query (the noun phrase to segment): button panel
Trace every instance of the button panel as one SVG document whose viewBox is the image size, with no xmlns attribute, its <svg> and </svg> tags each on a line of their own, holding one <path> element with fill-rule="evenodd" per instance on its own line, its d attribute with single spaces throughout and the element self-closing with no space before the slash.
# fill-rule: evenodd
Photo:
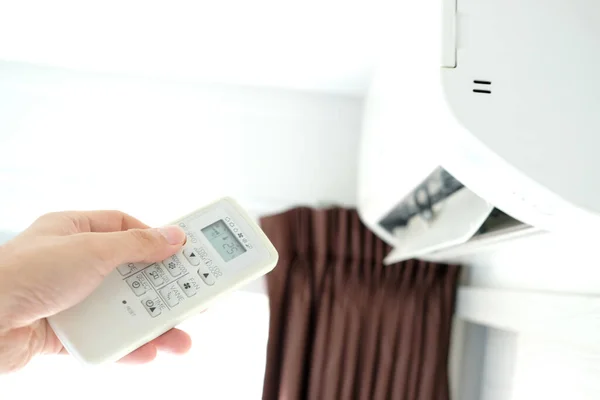
<svg viewBox="0 0 600 400">
<path fill-rule="evenodd" d="M 151 317 L 155 318 L 187 301 L 197 295 L 201 290 L 205 290 L 215 285 L 216 280 L 222 275 L 216 261 L 208 250 L 196 240 L 192 242 L 174 255 L 160 262 L 150 264 L 130 263 L 118 267 L 120 273 L 127 284 Z"/>
<path fill-rule="evenodd" d="M 135 294 L 138 298 L 139 296 L 143 295 L 152 289 L 149 283 L 142 272 L 140 272 L 126 279 L 126 281 L 131 289 Z"/>
<path fill-rule="evenodd" d="M 200 286 L 199 281 L 197 277 L 193 275 L 186 275 L 185 277 L 181 278 L 177 281 L 178 284 L 186 295 L 188 297 L 192 297 L 200 290 Z"/>
<path fill-rule="evenodd" d="M 162 263 L 167 270 L 173 277 L 177 277 L 185 273 L 186 271 L 184 266 L 180 259 L 179 255 L 175 254 L 162 262 Z"/>
<path fill-rule="evenodd" d="M 160 290 L 160 293 L 170 307 L 174 307 L 178 305 L 182 301 L 185 299 L 181 288 L 177 284 L 173 283 Z"/>
<path fill-rule="evenodd" d="M 150 282 L 156 287 L 158 287 L 164 284 L 168 281 L 168 277 L 164 267 L 158 264 L 153 264 L 144 271 L 144 273 Z"/>
</svg>

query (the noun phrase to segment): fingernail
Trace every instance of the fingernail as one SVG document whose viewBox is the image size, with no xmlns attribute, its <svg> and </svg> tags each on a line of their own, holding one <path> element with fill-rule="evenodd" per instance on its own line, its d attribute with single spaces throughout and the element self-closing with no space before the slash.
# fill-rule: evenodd
<svg viewBox="0 0 600 400">
<path fill-rule="evenodd" d="M 186 239 L 186 235 L 184 231 L 180 228 L 176 226 L 170 226 L 164 227 L 159 229 L 160 234 L 164 237 L 169 244 L 174 245 L 180 244 L 184 243 Z"/>
</svg>

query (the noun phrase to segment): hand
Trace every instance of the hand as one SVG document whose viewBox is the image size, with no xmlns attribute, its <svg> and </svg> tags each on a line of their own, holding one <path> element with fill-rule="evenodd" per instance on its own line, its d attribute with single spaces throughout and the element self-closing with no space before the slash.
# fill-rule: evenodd
<svg viewBox="0 0 600 400">
<path fill-rule="evenodd" d="M 47 214 L 34 222 L 28 229 L 0 248 L 0 373 L 19 370 L 38 354 L 55 354 L 67 353 L 45 319 L 80 302 L 102 282 L 103 278 L 119 265 L 129 262 L 153 262 L 160 261 L 176 253 L 185 242 L 185 233 L 177 227 L 153 229 L 130 216 L 116 211 L 95 211 L 91 212 L 68 212 Z M 124 358 L 122 362 L 140 363 L 149 362 L 155 358 L 158 350 L 174 353 L 186 353 L 191 345 L 191 339 L 187 334 L 177 329 L 172 329 L 153 341 L 139 348 Z"/>
</svg>

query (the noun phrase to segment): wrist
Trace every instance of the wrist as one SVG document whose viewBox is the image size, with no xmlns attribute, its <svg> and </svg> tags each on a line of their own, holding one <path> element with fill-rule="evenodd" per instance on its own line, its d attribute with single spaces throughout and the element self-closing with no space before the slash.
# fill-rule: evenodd
<svg viewBox="0 0 600 400">
<path fill-rule="evenodd" d="M 6 331 L 0 334 L 0 374 L 11 373 L 19 370 L 26 366 L 35 356 L 43 352 L 47 336 L 46 329 L 49 329 L 44 321 L 38 321 L 31 325 Z"/>
</svg>

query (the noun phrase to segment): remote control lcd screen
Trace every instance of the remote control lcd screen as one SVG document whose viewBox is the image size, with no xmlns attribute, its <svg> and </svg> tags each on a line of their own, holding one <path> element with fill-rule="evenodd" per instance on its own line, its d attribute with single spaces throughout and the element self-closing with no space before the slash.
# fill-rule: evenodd
<svg viewBox="0 0 600 400">
<path fill-rule="evenodd" d="M 246 248 L 238 240 L 223 220 L 219 220 L 203 229 L 202 232 L 215 249 L 226 262 L 231 260 L 246 252 Z"/>
</svg>

